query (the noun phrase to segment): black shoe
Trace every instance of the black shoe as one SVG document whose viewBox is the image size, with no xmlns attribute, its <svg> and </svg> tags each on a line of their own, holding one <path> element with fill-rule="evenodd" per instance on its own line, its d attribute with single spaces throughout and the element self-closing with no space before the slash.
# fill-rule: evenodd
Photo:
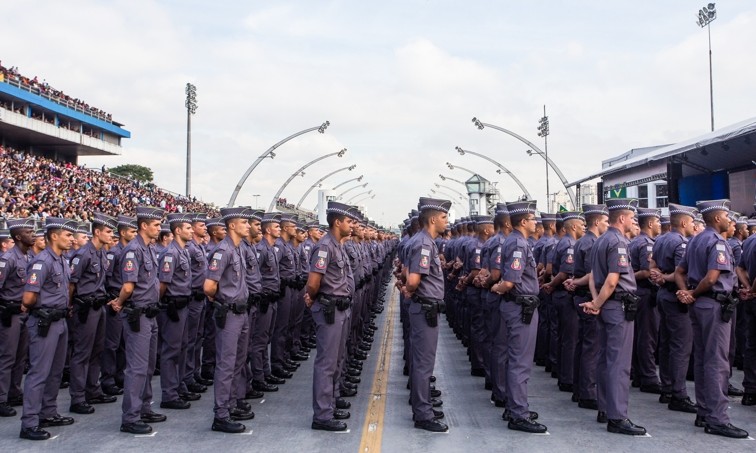
<svg viewBox="0 0 756 453">
<path fill-rule="evenodd" d="M 744 392 L 743 390 L 733 386 L 732 384 L 728 384 L 728 388 L 727 392 L 728 396 L 737 397 L 744 396 Z M 738 428 L 732 427 L 738 430 L 740 429 Z M 727 437 L 731 437 L 733 436 L 729 436 Z M 747 438 L 747 433 L 746 436 Z"/>
<path fill-rule="evenodd" d="M 214 378 L 214 370 L 207 368 L 203 368 L 201 371 L 200 375 L 202 379 L 209 380 L 213 380 Z"/>
<path fill-rule="evenodd" d="M 13 398 L 9 398 L 8 400 L 8 404 L 12 407 L 23 406 L 23 395 L 20 395 Z"/>
<path fill-rule="evenodd" d="M 79 403 L 73 404 L 69 407 L 69 412 L 85 415 L 94 413 L 96 409 L 86 402 Z"/>
<path fill-rule="evenodd" d="M 338 431 L 347 431 L 347 424 L 341 421 L 334 419 L 327 421 L 323 422 L 317 421 L 312 421 L 311 428 L 314 430 L 320 430 L 337 432 Z"/>
<path fill-rule="evenodd" d="M 657 383 L 652 383 L 654 384 L 642 384 L 640 387 L 640 391 L 644 393 L 659 394 L 663 393 L 662 392 L 661 385 Z"/>
<path fill-rule="evenodd" d="M 703 416 L 699 415 L 697 415 L 695 419 L 694 424 L 697 427 L 705 427 L 706 425 L 705 419 Z"/>
<path fill-rule="evenodd" d="M 558 372 L 556 371 L 552 371 L 550 375 L 552 377 L 550 378 L 558 379 Z"/>
<path fill-rule="evenodd" d="M 59 389 L 65 389 L 69 387 L 69 382 L 67 381 L 61 381 L 60 386 L 59 384 Z"/>
<path fill-rule="evenodd" d="M 183 400 L 188 401 L 197 401 L 201 398 L 201 394 L 192 392 L 188 392 L 183 392 L 179 393 L 179 397 Z"/>
<path fill-rule="evenodd" d="M 443 406 L 443 401 L 439 399 L 433 398 L 431 398 L 431 404 L 434 408 Z"/>
<path fill-rule="evenodd" d="M 639 388 L 641 385 L 640 381 L 636 380 L 632 380 L 631 382 L 631 386 L 634 388 Z"/>
<path fill-rule="evenodd" d="M 133 423 L 122 424 L 119 431 L 138 435 L 143 435 L 151 433 L 153 428 L 141 420 Z"/>
<path fill-rule="evenodd" d="M 59 426 L 65 426 L 70 425 L 74 423 L 74 419 L 71 417 L 65 417 L 60 415 L 59 413 L 54 416 L 48 418 L 40 419 L 39 423 L 39 427 L 42 428 L 52 427 Z"/>
<path fill-rule="evenodd" d="M 527 419 L 521 418 L 519 419 L 513 419 L 509 420 L 507 427 L 512 430 L 515 430 L 530 433 L 544 433 L 548 430 L 546 426 L 532 420 L 533 419 Z"/>
<path fill-rule="evenodd" d="M 195 375 L 194 380 L 196 383 L 207 387 L 213 385 L 213 379 L 207 379 L 203 378 L 200 374 L 200 376 L 196 376 Z"/>
<path fill-rule="evenodd" d="M 598 411 L 596 421 L 599 423 L 606 423 L 608 422 L 608 418 L 606 412 L 602 411 Z"/>
<path fill-rule="evenodd" d="M 433 398 L 439 398 L 442 394 L 443 393 L 439 390 L 434 388 L 430 390 L 430 396 Z"/>
<path fill-rule="evenodd" d="M 558 386 L 559 390 L 563 392 L 567 392 L 572 393 L 574 392 L 573 384 L 567 384 L 559 383 Z"/>
<path fill-rule="evenodd" d="M 409 368 L 405 365 L 403 369 L 403 375 L 405 376 L 409 376 Z"/>
<path fill-rule="evenodd" d="M 494 404 L 495 407 L 501 408 L 505 408 L 506 406 L 506 402 L 502 400 L 496 399 L 496 398 L 492 396 L 490 400 L 491 403 Z"/>
<path fill-rule="evenodd" d="M 115 396 L 107 395 L 104 394 L 93 398 L 90 398 L 86 399 L 86 403 L 94 405 L 95 404 L 106 404 L 113 403 L 117 401 L 117 399 Z"/>
<path fill-rule="evenodd" d="M 103 386 L 102 389 L 103 393 L 107 395 L 114 396 L 121 395 L 123 394 L 123 390 L 122 388 L 115 385 L 111 386 Z"/>
<path fill-rule="evenodd" d="M 359 377 L 361 374 L 361 370 L 355 369 L 357 368 L 348 367 L 346 372 L 348 376 Z"/>
<path fill-rule="evenodd" d="M 668 410 L 683 412 L 688 413 L 697 413 L 697 408 L 696 404 L 691 401 L 689 397 L 684 399 L 680 398 L 675 398 L 673 396 L 668 404 Z"/>
<path fill-rule="evenodd" d="M 8 403 L 0 403 L 0 417 L 12 417 L 17 415 L 17 411 L 11 407 Z"/>
<path fill-rule="evenodd" d="M 705 433 L 712 434 L 731 438 L 735 438 L 739 439 L 746 438 L 749 436 L 748 432 L 742 429 L 736 427 L 729 423 L 724 425 L 707 424 L 705 427 Z"/>
<path fill-rule="evenodd" d="M 285 380 L 286 379 L 290 379 L 294 376 L 291 372 L 281 369 L 276 369 L 272 371 L 272 377 L 278 378 L 284 382 L 272 382 L 275 384 L 281 384 L 285 383 Z M 265 379 L 268 380 L 268 378 Z"/>
<path fill-rule="evenodd" d="M 191 403 L 180 398 L 172 401 L 162 401 L 160 404 L 160 408 L 167 409 L 182 410 L 191 408 Z"/>
<path fill-rule="evenodd" d="M 672 395 L 669 393 L 662 392 L 660 396 L 659 397 L 659 403 L 664 404 L 669 404 L 669 403 L 672 399 Z"/>
<path fill-rule="evenodd" d="M 357 390 L 358 388 L 357 384 L 355 384 L 348 382 L 344 382 L 341 388 L 344 389 Z"/>
<path fill-rule="evenodd" d="M 254 412 L 237 407 L 230 409 L 229 413 L 231 421 L 237 421 L 250 420 L 254 418 L 255 416 Z"/>
<path fill-rule="evenodd" d="M 186 387 L 188 391 L 189 392 L 197 394 L 205 393 L 208 389 L 206 385 L 201 384 L 197 382 L 192 382 L 188 384 L 187 383 Z"/>
<path fill-rule="evenodd" d="M 336 408 L 344 410 L 352 408 L 351 407 L 351 403 L 348 401 L 342 398 L 337 398 L 336 401 Z"/>
<path fill-rule="evenodd" d="M 251 411 L 252 408 L 250 403 L 247 402 L 243 400 L 237 400 L 237 404 L 236 407 L 245 411 Z"/>
<path fill-rule="evenodd" d="M 293 373 L 297 371 L 299 367 L 295 365 L 291 365 L 287 363 L 288 364 L 284 364 L 282 367 L 283 370 L 289 373 Z"/>
<path fill-rule="evenodd" d="M 573 394 L 571 396 L 571 402 L 575 403 L 579 402 L 579 398 L 578 394 L 573 392 Z"/>
<path fill-rule="evenodd" d="M 487 390 L 492 390 L 493 387 L 491 382 L 487 381 L 484 384 L 484 389 Z"/>
<path fill-rule="evenodd" d="M 343 397 L 351 397 L 357 395 L 357 389 L 355 388 L 356 389 L 341 388 L 340 391 L 340 395 Z"/>
<path fill-rule="evenodd" d="M 351 415 L 348 411 L 340 409 L 335 409 L 333 415 L 334 419 L 338 420 L 342 420 L 349 419 Z"/>
<path fill-rule="evenodd" d="M 361 353 L 362 352 L 357 352 L 353 354 L 353 357 L 359 360 L 363 360 L 361 361 L 367 360 L 367 354 Z M 407 373 L 406 375 L 408 375 Z"/>
<path fill-rule="evenodd" d="M 745 393 L 742 399 L 741 404 L 745 406 L 751 406 L 756 405 L 756 394 L 752 393 Z"/>
<path fill-rule="evenodd" d="M 578 406 L 581 408 L 588 409 L 597 410 L 598 408 L 597 400 L 593 399 L 580 399 L 578 402 Z"/>
<path fill-rule="evenodd" d="M 352 376 L 348 375 L 344 378 L 346 380 L 344 381 L 354 384 L 359 384 L 361 381 L 360 377 Z"/>
<path fill-rule="evenodd" d="M 473 368 L 470 373 L 472 377 L 473 376 L 480 377 L 485 377 L 485 370 L 482 368 Z"/>
<path fill-rule="evenodd" d="M 49 432 L 37 426 L 32 428 L 22 428 L 19 435 L 20 438 L 30 440 L 48 440 L 51 436 Z"/>
<path fill-rule="evenodd" d="M 536 366 L 544 366 L 546 365 L 546 361 L 543 359 L 536 359 L 535 362 Z"/>
<path fill-rule="evenodd" d="M 435 383 L 437 379 L 436 376 L 432 375 L 431 375 L 429 380 L 430 380 L 431 383 Z"/>
<path fill-rule="evenodd" d="M 545 370 L 543 370 L 547 373 L 551 373 L 552 369 L 552 365 L 550 363 L 546 363 L 548 364 L 545 364 Z"/>
<path fill-rule="evenodd" d="M 509 410 L 510 409 L 505 409 L 505 410 L 502 415 L 502 419 L 506 421 L 510 421 L 513 419 Z M 529 415 L 528 416 L 531 421 L 537 420 L 539 418 L 539 414 L 537 412 L 533 411 L 529 411 Z"/>
<path fill-rule="evenodd" d="M 297 354 L 295 354 L 291 356 L 291 358 L 293 361 L 300 362 L 306 361 L 309 359 L 309 355 L 301 353 Z"/>
<path fill-rule="evenodd" d="M 264 381 L 259 381 L 253 380 L 252 382 L 252 386 L 254 390 L 262 392 L 277 392 L 279 388 L 275 385 L 270 384 Z"/>
<path fill-rule="evenodd" d="M 286 379 L 280 378 L 274 375 L 270 375 L 265 377 L 265 381 L 269 384 L 276 385 L 282 385 L 286 383 Z"/>
<path fill-rule="evenodd" d="M 416 428 L 421 429 L 432 432 L 447 432 L 449 428 L 447 425 L 434 419 L 429 420 L 415 421 L 413 426 Z"/>
<path fill-rule="evenodd" d="M 215 431 L 234 434 L 242 433 L 246 430 L 246 426 L 244 424 L 237 422 L 233 420 L 229 416 L 229 418 L 222 419 L 214 418 L 211 429 Z"/>
<path fill-rule="evenodd" d="M 254 388 L 250 390 L 245 394 L 245 399 L 259 399 L 264 397 L 264 393 L 261 391 L 255 390 Z"/>
<path fill-rule="evenodd" d="M 639 435 L 646 435 L 646 429 L 640 426 L 634 424 L 628 419 L 619 419 L 617 420 L 609 420 L 607 426 L 607 431 L 612 433 L 616 433 L 636 436 Z"/>
<path fill-rule="evenodd" d="M 153 412 L 148 412 L 140 415 L 140 419 L 145 423 L 157 423 L 166 421 L 167 417 L 165 415 Z"/>
</svg>

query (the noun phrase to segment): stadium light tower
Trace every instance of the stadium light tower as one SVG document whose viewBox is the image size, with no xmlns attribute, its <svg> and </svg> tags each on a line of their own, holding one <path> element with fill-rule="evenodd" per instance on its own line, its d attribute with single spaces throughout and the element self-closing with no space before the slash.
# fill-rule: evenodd
<svg viewBox="0 0 756 453">
<path fill-rule="evenodd" d="M 712 61 L 711 38 L 710 23 L 714 21 L 717 17 L 715 3 L 708 3 L 708 5 L 704 6 L 698 13 L 697 25 L 702 28 L 706 26 L 708 33 L 709 66 L 710 86 L 710 98 L 711 120 L 711 130 L 714 131 L 714 118 L 713 95 L 713 80 Z"/>
<path fill-rule="evenodd" d="M 548 117 L 546 114 L 546 106 L 544 105 L 543 109 L 544 115 L 539 121 L 539 125 L 537 128 L 538 132 L 538 136 L 543 137 L 544 141 L 544 155 L 546 163 L 545 165 L 546 169 L 546 193 L 547 195 L 546 200 L 548 204 L 549 202 L 550 191 L 549 184 L 549 174 L 548 151 L 548 142 L 547 138 L 549 134 L 549 122 Z"/>
<path fill-rule="evenodd" d="M 198 107 L 196 93 L 196 86 L 188 82 L 185 89 L 186 97 L 185 105 L 187 110 L 187 141 L 186 184 L 186 188 L 185 192 L 187 197 L 191 197 L 191 116 L 196 113 Z"/>
</svg>

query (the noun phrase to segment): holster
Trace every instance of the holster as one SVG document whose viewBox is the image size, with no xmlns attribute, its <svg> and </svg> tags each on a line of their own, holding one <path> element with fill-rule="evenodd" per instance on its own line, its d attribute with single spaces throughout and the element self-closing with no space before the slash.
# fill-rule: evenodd
<svg viewBox="0 0 756 453">
<path fill-rule="evenodd" d="M 126 314 L 126 319 L 131 331 L 136 333 L 140 332 L 140 318 L 142 314 L 142 309 L 135 307 L 124 307 L 122 311 Z"/>
<path fill-rule="evenodd" d="M 515 296 L 514 301 L 517 304 L 521 306 L 522 322 L 528 326 L 531 322 L 533 316 L 537 309 L 540 304 L 540 300 L 538 296 Z"/>
<path fill-rule="evenodd" d="M 201 290 L 193 290 L 192 292 L 192 296 L 191 296 L 193 301 L 203 301 L 206 297 L 204 291 L 200 289 Z"/>
<path fill-rule="evenodd" d="M 262 314 L 266 314 L 268 311 L 271 301 L 275 296 L 275 294 L 263 294 L 260 299 L 259 312 Z"/>
<path fill-rule="evenodd" d="M 638 306 L 640 298 L 636 295 L 629 293 L 625 293 L 620 296 L 620 299 L 625 316 L 626 321 L 634 321 L 638 310 Z"/>
<path fill-rule="evenodd" d="M 78 319 L 81 324 L 86 324 L 88 318 L 89 312 L 92 307 L 92 300 L 88 298 L 86 299 L 76 296 L 73 300 L 75 309 Z"/>
<path fill-rule="evenodd" d="M 214 311 L 213 315 L 216 325 L 217 329 L 225 329 L 226 320 L 228 313 L 229 308 L 227 305 L 217 301 L 213 302 Z"/>
<path fill-rule="evenodd" d="M 260 295 L 251 293 L 248 295 L 247 302 L 247 309 L 248 313 L 250 311 L 252 307 L 256 307 L 260 305 L 261 297 Z"/>
<path fill-rule="evenodd" d="M 31 314 L 38 318 L 37 329 L 37 334 L 41 337 L 45 337 L 48 335 L 51 324 L 62 319 L 66 316 L 67 310 L 52 309 L 50 308 L 39 308 L 32 310 Z"/>
<path fill-rule="evenodd" d="M 178 309 L 176 305 L 172 300 L 164 299 L 164 301 L 161 305 L 161 309 L 164 309 L 168 318 L 173 322 L 179 322 L 180 318 L 179 319 Z"/>
<path fill-rule="evenodd" d="M 722 321 L 728 323 L 731 321 L 733 313 L 734 313 L 739 300 L 738 298 L 734 297 L 730 294 L 725 294 L 719 293 L 714 295 L 715 300 L 720 303 L 720 312 Z"/>
<path fill-rule="evenodd" d="M 2 301 L 0 304 L 0 324 L 8 329 L 12 324 L 12 316 L 16 315 L 21 313 L 21 302 L 16 303 L 7 301 Z"/>
<path fill-rule="evenodd" d="M 326 324 L 334 324 L 335 322 L 336 303 L 325 297 L 322 297 L 318 300 L 323 307 L 323 311 L 324 317 Z"/>
</svg>

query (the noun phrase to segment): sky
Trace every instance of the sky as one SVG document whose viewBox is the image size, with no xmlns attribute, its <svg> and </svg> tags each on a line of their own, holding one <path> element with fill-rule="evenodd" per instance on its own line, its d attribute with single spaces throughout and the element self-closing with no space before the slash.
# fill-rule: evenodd
<svg viewBox="0 0 756 453">
<path fill-rule="evenodd" d="M 707 33 L 695 24 L 700 1 L 479 1 L 385 0 L 381 2 L 331 1 L 68 0 L 36 0 L 3 4 L 4 21 L 0 60 L 113 114 L 132 134 L 117 157 L 86 158 L 79 162 L 95 167 L 135 163 L 153 168 L 158 186 L 184 193 L 186 152 L 185 84 L 191 81 L 197 88 L 198 110 L 192 118 L 192 196 L 225 206 L 246 168 L 270 146 L 298 131 L 331 122 L 324 134 L 312 132 L 290 140 L 256 168 L 241 191 L 236 203 L 266 208 L 281 185 L 297 169 L 317 157 L 347 148 L 345 156 L 323 159 L 292 180 L 281 196 L 295 203 L 316 180 L 334 170 L 356 164 L 355 170 L 341 172 L 323 182 L 326 189 L 362 174 L 368 186 L 350 191 L 347 197 L 374 190 L 362 204 L 369 216 L 384 225 L 397 225 L 438 182 L 464 193 L 463 185 L 438 179 L 440 174 L 462 181 L 471 176 L 463 170 L 449 170 L 446 162 L 472 170 L 496 183 L 505 201 L 522 195 L 513 180 L 479 157 L 456 154 L 456 146 L 490 156 L 515 174 L 544 206 L 546 179 L 543 159 L 526 155 L 527 145 L 491 128 L 476 129 L 472 117 L 513 131 L 542 147 L 537 127 L 545 105 L 550 124 L 549 155 L 570 182 L 600 170 L 602 160 L 635 148 L 678 142 L 710 131 Z M 756 5 L 750 0 L 717 2 L 718 18 L 711 24 L 716 127 L 723 127 L 754 116 L 756 70 L 753 47 L 756 42 Z M 302 205 L 312 209 L 318 201 L 314 190 Z M 551 173 L 551 190 L 559 186 L 559 179 Z"/>
</svg>

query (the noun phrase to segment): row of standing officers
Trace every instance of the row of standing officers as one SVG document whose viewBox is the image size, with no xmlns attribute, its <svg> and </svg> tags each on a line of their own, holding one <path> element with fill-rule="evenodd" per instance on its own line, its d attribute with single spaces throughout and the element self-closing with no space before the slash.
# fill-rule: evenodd
<svg viewBox="0 0 756 453">
<path fill-rule="evenodd" d="M 212 430 L 237 433 L 247 429 L 241 422 L 255 417 L 247 398 L 260 398 L 286 381 L 313 348 L 317 348 L 313 381 L 313 429 L 345 430 L 350 403 L 343 397 L 356 395 L 362 363 L 367 356 L 375 329 L 373 318 L 381 311 L 388 264 L 396 241 L 353 207 L 329 201 L 327 227 L 313 223 L 303 226 L 294 215 L 264 212 L 246 207 L 221 209 L 221 218 L 209 219 L 203 214 L 167 214 L 167 227 L 161 232 L 164 210 L 152 207 L 137 207 L 136 217 L 110 217 L 96 212 L 91 225 L 91 240 L 74 249 L 74 237 L 83 234 L 79 223 L 65 218 L 45 218 L 46 249 L 33 253 L 35 219 L 9 219 L 8 226 L 15 245 L 0 256 L 0 416 L 16 415 L 12 405 L 23 404 L 20 438 L 43 440 L 51 436 L 46 427 L 70 425 L 75 419 L 58 414 L 56 399 L 66 367 L 69 375 L 72 413 L 93 414 L 96 404 L 116 402 L 116 395 L 123 394 L 121 431 L 142 435 L 152 431 L 150 424 L 165 421 L 167 417 L 152 410 L 152 377 L 159 363 L 162 399 L 159 407 L 174 410 L 188 409 L 212 384 L 215 403 Z M 22 375 L 28 361 L 28 369 L 21 393 Z"/>
</svg>

